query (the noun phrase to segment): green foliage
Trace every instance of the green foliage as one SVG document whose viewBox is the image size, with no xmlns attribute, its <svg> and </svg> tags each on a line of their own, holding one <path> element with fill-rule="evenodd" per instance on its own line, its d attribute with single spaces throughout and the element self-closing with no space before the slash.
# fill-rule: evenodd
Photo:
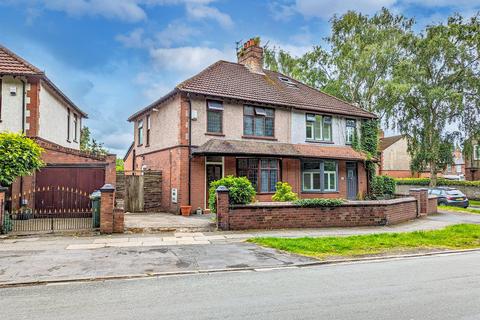
<svg viewBox="0 0 480 320">
<path fill-rule="evenodd" d="M 117 172 L 122 171 L 124 171 L 124 163 L 123 159 L 118 159 L 117 157 L 116 162 L 116 170 Z"/>
<path fill-rule="evenodd" d="M 210 184 L 209 193 L 209 207 L 212 212 L 216 212 L 216 189 L 220 186 L 226 186 L 229 190 L 229 194 L 230 204 L 247 204 L 252 202 L 255 198 L 256 192 L 250 181 L 245 177 L 228 176 L 218 180 L 214 181 Z"/>
<path fill-rule="evenodd" d="M 298 199 L 298 195 L 292 191 L 292 187 L 286 182 L 277 182 L 276 187 L 276 191 L 274 195 L 272 196 L 272 200 L 275 201 L 281 202 L 294 201 Z"/>
<path fill-rule="evenodd" d="M 451 187 L 460 186 L 465 186 L 480 187 L 480 181 L 468 181 L 450 180 L 442 178 L 437 178 L 437 186 L 453 186 Z M 397 185 L 408 185 L 429 186 L 430 184 L 430 178 L 396 178 L 395 181 Z"/>
<path fill-rule="evenodd" d="M 322 207 L 336 207 L 341 205 L 345 202 L 343 199 L 339 199 L 335 198 L 334 199 L 322 198 L 314 198 L 310 199 L 301 199 L 294 201 L 293 200 L 293 204 L 303 207 L 313 208 Z"/>
<path fill-rule="evenodd" d="M 108 150 L 104 148 L 104 145 L 91 137 L 91 135 L 90 131 L 88 127 L 84 127 L 81 129 L 80 140 L 80 149 L 89 153 L 96 156 L 104 156 L 108 154 Z"/>
<path fill-rule="evenodd" d="M 396 184 L 395 179 L 388 176 L 375 176 L 372 180 L 371 187 L 371 191 L 372 195 L 376 198 L 383 197 L 381 198 L 389 197 L 393 196 L 395 192 L 396 186 Z"/>
<path fill-rule="evenodd" d="M 41 155 L 43 150 L 39 145 L 24 135 L 18 133 L 4 132 L 0 134 L 0 184 L 7 185 L 11 184 L 17 177 L 22 176 L 30 175 L 40 168 L 44 165 L 41 159 Z"/>
</svg>

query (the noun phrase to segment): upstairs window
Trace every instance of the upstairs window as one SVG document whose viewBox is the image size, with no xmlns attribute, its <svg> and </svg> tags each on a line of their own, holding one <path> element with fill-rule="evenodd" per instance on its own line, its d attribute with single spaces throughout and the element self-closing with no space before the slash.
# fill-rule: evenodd
<svg viewBox="0 0 480 320">
<path fill-rule="evenodd" d="M 71 142 L 70 141 L 70 135 L 71 127 L 70 129 L 71 116 L 70 109 L 68 109 L 67 114 L 67 141 Z"/>
<path fill-rule="evenodd" d="M 150 138 L 151 122 L 151 116 L 149 115 L 147 115 L 146 120 L 147 125 L 146 136 L 146 146 L 149 146 L 150 144 Z"/>
<path fill-rule="evenodd" d="M 137 125 L 137 129 L 138 145 L 139 146 L 143 145 L 143 120 L 139 120 Z"/>
<path fill-rule="evenodd" d="M 74 139 L 72 139 L 76 142 L 77 142 L 78 134 L 78 117 L 75 113 L 74 116 L 74 121 L 73 119 L 74 128 Z"/>
<path fill-rule="evenodd" d="M 244 136 L 270 137 L 274 137 L 274 110 L 270 108 L 257 107 L 245 105 L 244 108 Z"/>
<path fill-rule="evenodd" d="M 473 152 L 473 159 L 476 160 L 480 160 L 480 146 L 478 145 L 474 145 Z"/>
<path fill-rule="evenodd" d="M 306 114 L 306 140 L 322 141 L 326 141 L 328 142 L 332 141 L 332 117 L 312 114 Z"/>
<path fill-rule="evenodd" d="M 245 158 L 243 159 L 238 159 L 237 164 L 237 175 L 240 177 L 247 177 L 257 191 L 261 193 L 268 193 L 275 192 L 276 188 L 276 184 L 279 179 L 279 162 L 277 159 L 251 158 L 249 159 Z"/>
<path fill-rule="evenodd" d="M 223 109 L 224 111 L 223 103 L 220 101 L 216 101 L 208 100 L 207 103 L 207 132 L 210 133 L 222 133 L 223 131 Z"/>
<path fill-rule="evenodd" d="M 352 119 L 347 119 L 346 122 L 346 144 L 352 144 L 354 139 L 356 128 L 356 121 Z"/>
</svg>

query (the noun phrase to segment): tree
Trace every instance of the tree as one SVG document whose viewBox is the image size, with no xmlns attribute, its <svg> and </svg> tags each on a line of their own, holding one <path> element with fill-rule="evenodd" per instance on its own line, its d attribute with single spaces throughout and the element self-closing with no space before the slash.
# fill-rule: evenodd
<svg viewBox="0 0 480 320">
<path fill-rule="evenodd" d="M 390 113 L 390 117 L 407 139 L 409 152 L 412 157 L 412 170 L 417 171 L 430 170 L 430 186 L 436 186 L 437 173 L 443 171 L 447 165 L 453 163 L 454 141 L 467 138 L 462 132 L 471 134 L 478 131 L 480 115 L 479 105 L 480 93 L 480 68 L 479 64 L 480 32 L 480 24 L 477 15 L 466 22 L 461 17 L 456 15 L 449 18 L 447 24 L 428 26 L 424 33 L 409 35 L 402 44 L 407 56 L 396 64 L 393 79 L 386 91 L 397 101 L 395 110 Z"/>
<path fill-rule="evenodd" d="M 124 160 L 122 159 L 118 159 L 117 157 L 116 162 L 116 171 L 124 171 Z"/>
<path fill-rule="evenodd" d="M 39 145 L 24 135 L 18 133 L 4 132 L 0 134 L 0 185 L 9 185 L 15 181 L 19 177 L 33 174 L 37 170 L 41 168 L 43 164 L 41 157 L 43 150 Z"/>
<path fill-rule="evenodd" d="M 104 147 L 103 143 L 99 143 L 96 139 L 91 138 L 91 134 L 89 128 L 85 126 L 81 129 L 80 140 L 80 150 L 85 151 L 97 156 L 104 156 L 108 154 L 108 150 Z"/>
</svg>

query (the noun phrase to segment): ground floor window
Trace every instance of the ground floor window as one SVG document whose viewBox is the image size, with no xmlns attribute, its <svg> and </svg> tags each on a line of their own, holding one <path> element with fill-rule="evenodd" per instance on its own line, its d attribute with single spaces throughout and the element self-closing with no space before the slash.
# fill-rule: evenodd
<svg viewBox="0 0 480 320">
<path fill-rule="evenodd" d="M 244 176 L 248 178 L 256 190 L 261 193 L 275 192 L 275 187 L 280 175 L 279 163 L 279 159 L 251 158 L 242 158 L 237 160 L 237 176 Z"/>
<path fill-rule="evenodd" d="M 306 160 L 302 162 L 302 190 L 306 192 L 333 192 L 338 191 L 337 183 L 338 179 L 338 162 L 333 160 Z"/>
</svg>

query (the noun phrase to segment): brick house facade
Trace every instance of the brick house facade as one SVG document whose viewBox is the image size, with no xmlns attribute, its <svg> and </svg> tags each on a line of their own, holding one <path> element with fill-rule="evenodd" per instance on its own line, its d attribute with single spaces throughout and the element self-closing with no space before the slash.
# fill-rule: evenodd
<svg viewBox="0 0 480 320">
<path fill-rule="evenodd" d="M 134 145 L 127 155 L 128 163 L 125 167 L 125 171 L 158 170 L 162 171 L 163 194 L 162 209 L 177 213 L 181 205 L 192 205 L 192 210 L 208 208 L 208 186 L 209 182 L 228 175 L 247 176 L 257 190 L 257 200 L 270 201 L 275 189 L 275 181 L 289 182 L 301 198 L 326 197 L 356 198 L 366 193 L 367 189 L 366 173 L 364 165 L 365 155 L 354 150 L 351 145 L 355 130 L 358 135 L 361 121 L 377 118 L 372 113 L 321 92 L 279 73 L 263 69 L 263 48 L 249 40 L 238 56 L 238 63 L 218 61 L 198 74 L 180 84 L 169 93 L 145 108 L 132 115 L 129 119 L 134 125 Z"/>
</svg>

